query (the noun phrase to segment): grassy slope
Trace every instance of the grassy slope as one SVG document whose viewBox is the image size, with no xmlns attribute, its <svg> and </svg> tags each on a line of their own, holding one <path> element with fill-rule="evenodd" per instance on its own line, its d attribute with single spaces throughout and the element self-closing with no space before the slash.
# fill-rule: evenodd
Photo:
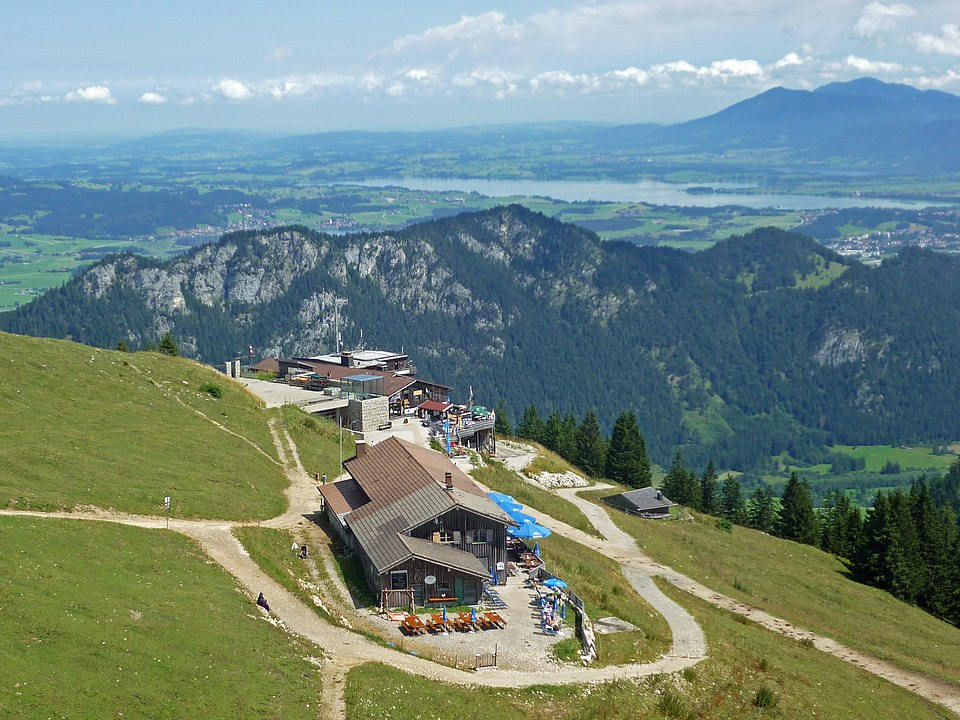
<svg viewBox="0 0 960 720">
<path fill-rule="evenodd" d="M 0 404 L 4 409 L 0 433 L 0 452 L 5 466 L 0 478 L 0 505 L 47 509 L 92 505 L 137 513 L 161 513 L 163 496 L 172 496 L 172 515 L 185 517 L 264 518 L 283 512 L 286 480 L 280 468 L 242 440 L 223 431 L 190 409 L 194 408 L 253 442 L 268 455 L 277 457 L 267 425 L 268 413 L 248 392 L 212 370 L 185 359 L 170 358 L 154 353 L 125 354 L 62 341 L 24 337 L 0 333 Z M 203 382 L 214 382 L 223 390 L 221 399 L 199 390 Z"/>
<path fill-rule="evenodd" d="M 752 625 L 668 586 L 660 587 L 691 611 L 704 628 L 712 656 L 694 668 L 678 674 L 594 686 L 562 687 L 543 686 L 519 690 L 463 689 L 408 675 L 383 665 L 364 665 L 349 671 L 346 692 L 348 719 L 456 720 L 476 714 L 475 708 L 483 707 L 483 716 L 515 720 L 539 717 L 561 720 L 639 720 L 669 717 L 660 708 L 664 694 L 677 695 L 679 707 L 676 717 L 728 720 L 757 717 L 784 718 L 841 718 L 870 720 L 883 717 L 950 718 L 954 715 L 851 665 Z M 752 705 L 753 696 L 762 685 L 771 689 L 778 698 L 775 707 L 759 710 Z"/>
<path fill-rule="evenodd" d="M 958 457 L 953 454 L 935 455 L 931 447 L 922 447 L 904 448 L 885 445 L 870 445 L 860 446 L 838 445 L 830 449 L 857 458 L 864 458 L 866 462 L 866 470 L 870 472 L 879 472 L 888 461 L 900 464 L 903 469 L 918 469 L 932 471 L 945 471 Z"/>
<path fill-rule="evenodd" d="M 281 413 L 286 427 L 297 446 L 297 452 L 306 471 L 311 474 L 327 474 L 329 481 L 333 481 L 343 471 L 340 467 L 340 454 L 337 425 L 333 422 L 316 419 L 294 406 L 282 406 Z M 345 460 L 355 456 L 355 442 L 353 434 L 343 430 L 343 456 Z"/>
<path fill-rule="evenodd" d="M 588 616 L 595 619 L 612 615 L 628 621 L 639 627 L 637 631 L 596 636 L 600 665 L 652 660 L 668 650 L 671 640 L 670 630 L 664 618 L 641 597 L 625 579 L 616 562 L 584 546 L 558 535 L 554 535 L 540 542 L 544 561 L 551 572 L 565 580 L 586 603 Z M 579 650 L 580 642 L 575 638 L 567 643 Z"/>
<path fill-rule="evenodd" d="M 323 563 L 319 561 L 316 552 L 301 560 L 291 548 L 294 541 L 293 535 L 288 531 L 270 528 L 250 526 L 234 528 L 234 534 L 254 561 L 264 572 L 297 597 L 308 607 L 314 608 L 318 615 L 327 620 L 332 620 L 330 614 L 313 602 L 311 596 L 318 593 L 311 571 L 315 571 L 319 579 L 325 579 L 326 573 Z"/>
<path fill-rule="evenodd" d="M 512 495 L 519 503 L 539 510 L 574 527 L 590 534 L 599 536 L 598 532 L 578 508 L 554 494 L 519 478 L 514 472 L 497 463 L 492 463 L 485 467 L 473 470 L 472 475 L 479 482 L 494 490 Z"/>
<path fill-rule="evenodd" d="M 621 528 L 633 535 L 646 553 L 710 587 L 849 646 L 888 660 L 903 667 L 917 670 L 960 684 L 960 630 L 892 597 L 886 592 L 854 582 L 845 576 L 845 568 L 837 558 L 812 547 L 779 539 L 738 526 L 730 533 L 717 528 L 713 519 L 693 513 L 695 519 L 653 523 L 612 511 L 610 515 Z"/>
<path fill-rule="evenodd" d="M 316 718 L 319 674 L 303 657 L 317 653 L 261 620 L 252 602 L 188 540 L 176 534 L 106 524 L 42 518 L 0 518 L 0 607 L 7 621 L 0 623 L 0 717 L 151 717 Z"/>
</svg>

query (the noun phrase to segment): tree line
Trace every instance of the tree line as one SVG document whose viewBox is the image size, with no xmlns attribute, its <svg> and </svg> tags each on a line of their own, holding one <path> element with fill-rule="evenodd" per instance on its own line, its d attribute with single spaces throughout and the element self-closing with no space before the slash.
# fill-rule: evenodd
<svg viewBox="0 0 960 720">
<path fill-rule="evenodd" d="M 827 494 L 821 507 L 815 509 L 809 484 L 793 472 L 778 499 L 770 485 L 761 483 L 747 499 L 736 477 L 730 474 L 719 480 L 712 460 L 701 475 L 684 467 L 682 457 L 678 453 L 663 483 L 664 494 L 675 502 L 719 517 L 725 522 L 747 526 L 782 538 L 812 545 L 843 559 L 855 580 L 886 590 L 901 600 L 917 605 L 952 624 L 960 626 L 960 533 L 955 509 L 960 505 L 960 459 L 943 478 L 918 477 L 909 490 L 899 489 L 875 494 L 873 507 L 865 511 L 854 504 L 846 494 L 835 490 Z"/>
<path fill-rule="evenodd" d="M 553 412 L 544 420 L 534 405 L 527 406 L 516 428 L 511 427 L 505 405 L 501 399 L 496 409 L 495 431 L 502 435 L 511 435 L 538 442 L 594 477 L 604 477 L 634 488 L 647 487 L 652 483 L 651 464 L 645 439 L 639 429 L 635 412 L 625 410 L 618 415 L 609 437 L 603 433 L 596 412 L 590 409 L 579 422 L 572 412 L 562 416 L 559 412 Z"/>
</svg>

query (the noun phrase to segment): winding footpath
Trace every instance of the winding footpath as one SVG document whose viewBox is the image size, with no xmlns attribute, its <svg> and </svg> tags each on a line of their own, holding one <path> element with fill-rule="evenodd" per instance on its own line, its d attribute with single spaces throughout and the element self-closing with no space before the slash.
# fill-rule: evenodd
<svg viewBox="0 0 960 720">
<path fill-rule="evenodd" d="M 595 683 L 675 672 L 699 663 L 707 657 L 707 644 L 702 630 L 690 613 L 663 593 L 652 580 L 659 576 L 681 589 L 712 604 L 744 616 L 766 628 L 793 638 L 810 638 L 818 649 L 854 664 L 960 714 L 960 688 L 900 668 L 804 630 L 712 590 L 646 557 L 631 536 L 616 527 L 604 508 L 580 497 L 575 489 L 563 489 L 558 494 L 579 507 L 604 538 L 595 537 L 537 511 L 538 515 L 556 532 L 618 561 L 633 588 L 667 620 L 672 634 L 672 649 L 655 661 L 599 668 L 582 667 L 536 672 L 509 670 L 475 673 L 458 670 L 374 643 L 365 637 L 324 621 L 316 612 L 265 574 L 233 535 L 233 528 L 246 524 L 227 521 L 169 519 L 169 528 L 195 540 L 210 557 L 228 572 L 253 599 L 261 591 L 270 599 L 272 615 L 288 630 L 321 647 L 327 667 L 323 689 L 329 717 L 343 717 L 345 676 L 349 667 L 368 662 L 380 662 L 417 675 L 457 685 L 518 688 L 541 684 Z M 303 468 L 290 435 L 273 421 L 269 429 L 290 483 L 287 489 L 288 509 L 284 514 L 258 524 L 283 529 L 294 529 L 315 512 L 317 505 L 316 485 Z M 165 529 L 167 518 L 102 511 L 52 512 L 0 510 L 0 514 L 111 522 L 153 529 Z M 594 485 L 589 490 L 604 489 L 604 485 Z"/>
</svg>

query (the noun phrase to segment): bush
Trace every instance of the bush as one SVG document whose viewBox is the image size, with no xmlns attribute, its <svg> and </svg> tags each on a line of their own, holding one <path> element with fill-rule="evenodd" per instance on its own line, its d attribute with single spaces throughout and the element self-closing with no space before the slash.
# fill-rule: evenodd
<svg viewBox="0 0 960 720">
<path fill-rule="evenodd" d="M 761 709 L 775 706 L 778 701 L 776 694 L 767 685 L 761 685 L 756 692 L 752 701 L 754 706 Z"/>
<path fill-rule="evenodd" d="M 672 688 L 668 688 L 661 697 L 659 704 L 659 711 L 668 717 L 677 718 L 683 717 L 684 712 L 684 703 L 681 694 L 676 690 Z"/>
<path fill-rule="evenodd" d="M 206 381 L 200 387 L 201 391 L 205 392 L 215 398 L 222 398 L 222 388 L 217 384 L 211 381 Z"/>
<path fill-rule="evenodd" d="M 815 647 L 814 642 L 812 638 L 806 637 L 799 640 L 799 645 L 804 648 L 811 649 Z"/>
<path fill-rule="evenodd" d="M 732 524 L 729 519 L 723 518 L 717 518 L 715 524 L 718 529 L 728 532 L 732 532 Z"/>
</svg>

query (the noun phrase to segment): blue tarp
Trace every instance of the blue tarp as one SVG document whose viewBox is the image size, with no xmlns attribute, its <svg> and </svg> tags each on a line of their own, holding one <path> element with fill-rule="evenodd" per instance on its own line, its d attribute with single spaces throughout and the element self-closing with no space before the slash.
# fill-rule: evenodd
<svg viewBox="0 0 960 720">
<path fill-rule="evenodd" d="M 510 527 L 507 528 L 507 533 L 514 537 L 524 539 L 542 539 L 548 537 L 552 532 L 547 528 L 537 524 L 526 522 L 516 528 Z"/>
</svg>

